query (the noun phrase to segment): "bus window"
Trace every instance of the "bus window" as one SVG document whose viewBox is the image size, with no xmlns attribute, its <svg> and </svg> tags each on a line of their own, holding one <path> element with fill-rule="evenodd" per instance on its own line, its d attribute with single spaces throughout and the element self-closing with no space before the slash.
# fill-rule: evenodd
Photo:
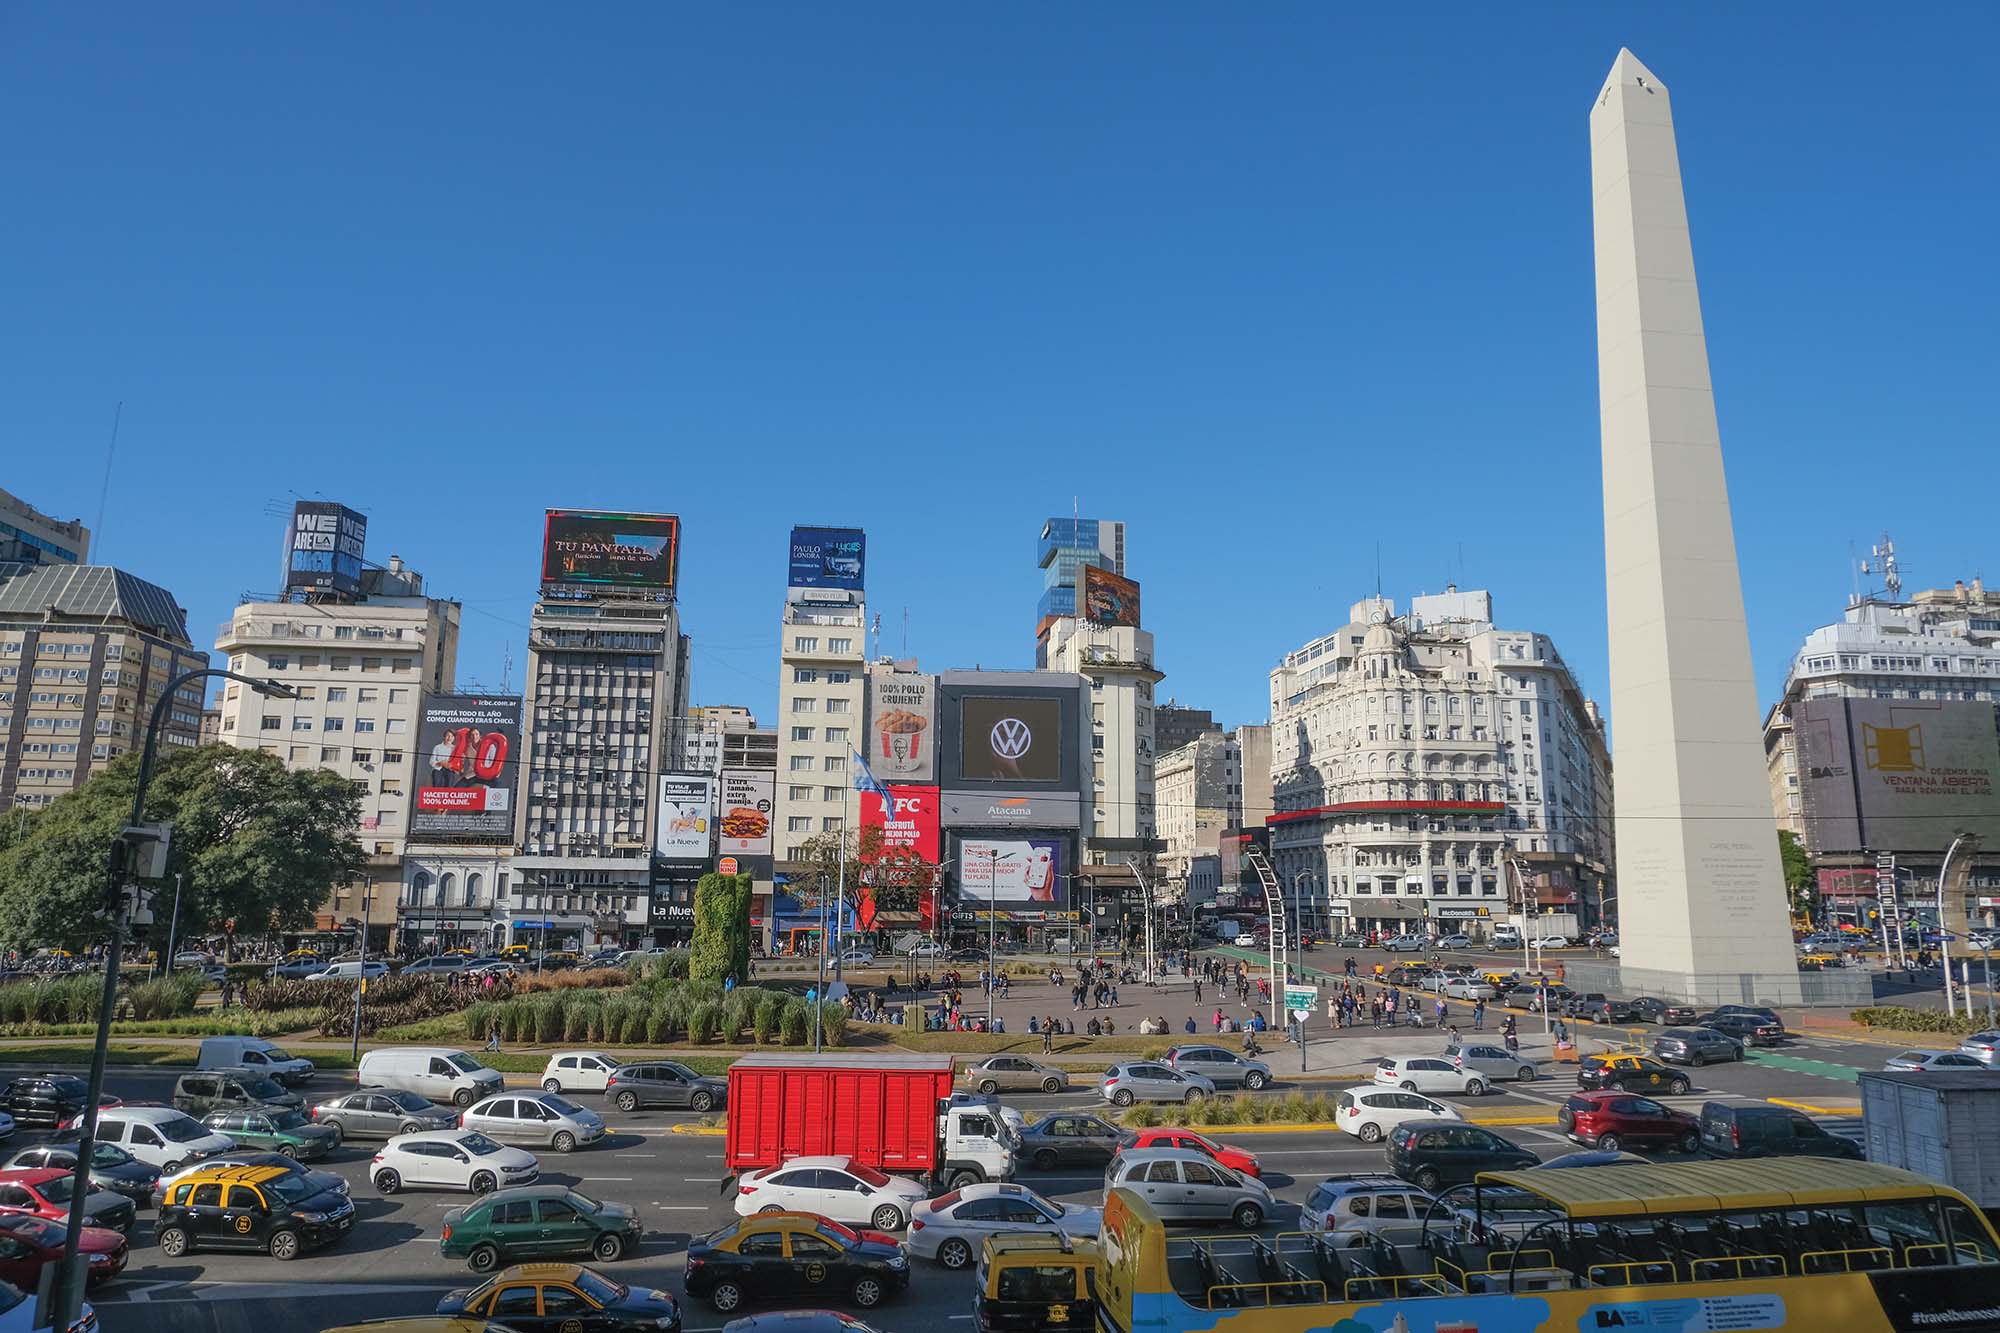
<svg viewBox="0 0 2000 1333">
<path fill-rule="evenodd" d="M 1868 1203 L 1865 1210 L 1868 1228 L 1875 1244 L 1890 1247 L 1901 1256 L 1911 1246 L 1943 1247 L 1944 1239 L 1933 1200 L 1921 1202 Z M 1938 1255 L 1925 1254 L 1918 1257 L 1917 1263 L 1949 1262 Z"/>
<path fill-rule="evenodd" d="M 1958 1200 L 1942 1199 L 1944 1219 L 1957 1252 L 1956 1263 L 2000 1264 L 2000 1247 L 1996 1247 L 1992 1233 L 1981 1217 Z"/>
</svg>

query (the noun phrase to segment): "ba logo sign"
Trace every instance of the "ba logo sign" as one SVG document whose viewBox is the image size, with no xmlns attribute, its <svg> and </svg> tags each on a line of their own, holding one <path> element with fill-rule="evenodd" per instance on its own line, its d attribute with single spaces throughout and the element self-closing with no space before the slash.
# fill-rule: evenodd
<svg viewBox="0 0 2000 1333">
<path fill-rule="evenodd" d="M 990 733 L 990 743 L 994 753 L 1004 759 L 1017 760 L 1024 756 L 1032 746 L 1032 732 L 1026 723 L 1017 718 L 1007 717 L 995 722 Z"/>
<path fill-rule="evenodd" d="M 1621 1312 L 1615 1309 L 1598 1309 L 1596 1313 L 1596 1327 L 1600 1329 L 1619 1328 L 1626 1328 L 1626 1322 Z"/>
</svg>

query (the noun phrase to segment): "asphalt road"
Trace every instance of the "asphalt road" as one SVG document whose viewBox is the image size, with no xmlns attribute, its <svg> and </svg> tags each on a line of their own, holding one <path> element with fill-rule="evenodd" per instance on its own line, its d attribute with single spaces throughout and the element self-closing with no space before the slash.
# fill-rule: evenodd
<svg viewBox="0 0 2000 1333">
<path fill-rule="evenodd" d="M 355 1319 L 429 1313 L 444 1292 L 473 1283 L 461 1262 L 441 1259 L 436 1250 L 441 1217 L 469 1196 L 416 1191 L 380 1198 L 366 1179 L 374 1144 L 353 1141 L 324 1166 L 350 1180 L 359 1215 L 357 1227 L 340 1244 L 285 1265 L 260 1256 L 200 1254 L 169 1263 L 153 1245 L 151 1216 L 142 1215 L 128 1271 L 93 1299 L 108 1333 L 310 1333 Z M 659 1111 L 628 1115 L 604 1107 L 612 1132 L 603 1143 L 569 1156 L 543 1152 L 544 1180 L 636 1206 L 647 1222 L 646 1240 L 637 1255 L 604 1269 L 620 1281 L 681 1292 L 680 1269 L 686 1244 L 734 1217 L 722 1193 L 722 1139 L 673 1131 L 691 1117 Z M 1258 1154 L 1281 1208 L 1266 1230 L 1289 1230 L 1313 1186 L 1327 1174 L 1380 1169 L 1385 1150 L 1334 1131 L 1228 1134 L 1215 1135 Z M 1542 1081 L 1478 1099 L 1454 1099 L 1473 1120 L 1538 1120 L 1532 1124 L 1494 1124 L 1495 1131 L 1546 1158 L 1576 1149 L 1553 1125 L 1555 1110 L 1574 1085 L 1567 1070 L 1553 1070 Z M 1839 1079 L 1786 1067 L 1751 1063 L 1693 1070 L 1696 1091 L 1667 1101 L 1692 1110 L 1709 1097 L 1743 1100 L 1853 1096 Z M 878 1321 L 888 1327 L 950 1329 L 970 1322 L 970 1279 L 919 1260 L 910 1292 Z M 1021 1181 L 1060 1201 L 1101 1202 L 1101 1175 L 1028 1171 Z M 112 1069 L 108 1090 L 128 1099 L 166 1101 L 177 1070 Z M 1884 1049 L 1816 1042 L 1809 1053 L 1846 1068 L 1879 1066 Z M 1061 1095 L 1023 1094 L 1011 1099 L 1028 1113 L 1100 1104 L 1088 1088 Z M 685 1319 L 688 1330 L 717 1330 L 724 1321 L 704 1305 L 690 1304 Z M 1833 1131 L 1859 1135 L 1858 1120 L 1838 1114 L 1820 1117 Z M 322 1077 L 310 1092 L 340 1087 L 341 1077 Z M 37 1137 L 24 1131 L 6 1146 L 17 1148 Z"/>
</svg>

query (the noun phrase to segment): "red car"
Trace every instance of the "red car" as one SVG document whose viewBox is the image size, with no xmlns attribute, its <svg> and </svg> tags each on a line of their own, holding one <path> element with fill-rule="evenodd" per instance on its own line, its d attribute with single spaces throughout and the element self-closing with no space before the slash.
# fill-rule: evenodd
<svg viewBox="0 0 2000 1333">
<path fill-rule="evenodd" d="M 53 1168 L 0 1169 L 0 1214 L 27 1215 L 67 1224 L 75 1179 L 70 1171 Z M 131 1200 L 106 1190 L 91 1188 L 84 1201 L 86 1225 L 127 1233 L 134 1223 L 137 1212 Z"/>
<path fill-rule="evenodd" d="M 24 1214 L 0 1215 L 0 1279 L 28 1291 L 35 1291 L 42 1267 L 60 1262 L 68 1230 L 60 1224 Z M 124 1235 L 98 1228 L 85 1228 L 79 1240 L 79 1250 L 88 1263 L 87 1283 L 93 1285 L 117 1276 L 126 1267 L 130 1248 Z"/>
<path fill-rule="evenodd" d="M 1117 1152 L 1149 1148 L 1179 1148 L 1201 1152 L 1216 1160 L 1220 1165 L 1253 1177 L 1261 1178 L 1261 1168 L 1253 1154 L 1231 1145 L 1219 1144 L 1191 1131 L 1167 1127 L 1151 1127 L 1124 1131 Z"/>
<path fill-rule="evenodd" d="M 1652 1099 L 1617 1090 L 1582 1091 L 1569 1097 L 1557 1113 L 1560 1126 L 1570 1139 L 1609 1152 L 1628 1146 L 1642 1148 L 1670 1148 L 1692 1154 L 1700 1147 L 1700 1125 L 1696 1117 L 1669 1108 Z"/>
<path fill-rule="evenodd" d="M 113 1094 L 105 1093 L 100 1095 L 98 1102 L 100 1111 L 120 1108 L 128 1104 L 120 1097 Z M 80 1128 L 82 1120 L 81 1113 L 63 1119 L 58 1126 L 59 1130 L 70 1131 Z M 137 1106 L 148 1103 L 130 1103 Z"/>
</svg>

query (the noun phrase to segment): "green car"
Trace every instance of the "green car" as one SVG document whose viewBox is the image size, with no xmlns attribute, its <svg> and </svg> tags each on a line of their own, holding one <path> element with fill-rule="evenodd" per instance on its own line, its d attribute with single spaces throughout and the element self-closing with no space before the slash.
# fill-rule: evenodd
<svg viewBox="0 0 2000 1333">
<path fill-rule="evenodd" d="M 299 1160 L 314 1160 L 328 1156 L 340 1145 L 342 1136 L 337 1129 L 313 1123 L 300 1111 L 287 1108 L 268 1107 L 212 1112 L 202 1121 L 203 1125 L 234 1140 L 238 1147 L 271 1150 Z"/>
<path fill-rule="evenodd" d="M 628 1205 L 593 1200 L 558 1184 L 503 1188 L 444 1215 L 440 1253 L 446 1257 L 464 1257 L 472 1271 L 484 1273 L 518 1260 L 545 1260 L 586 1255 L 602 1262 L 614 1261 L 637 1250 L 643 1230 L 636 1212 Z"/>
</svg>

